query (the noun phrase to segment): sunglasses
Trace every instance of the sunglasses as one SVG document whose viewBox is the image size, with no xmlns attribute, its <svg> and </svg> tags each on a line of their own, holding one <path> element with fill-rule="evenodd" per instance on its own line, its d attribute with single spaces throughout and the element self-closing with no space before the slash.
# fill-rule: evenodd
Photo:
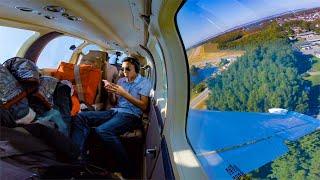
<svg viewBox="0 0 320 180">
<path fill-rule="evenodd" d="M 126 71 L 130 72 L 131 70 L 131 69 L 127 67 L 125 68 L 122 67 L 121 70 L 123 71 L 127 70 Z"/>
</svg>

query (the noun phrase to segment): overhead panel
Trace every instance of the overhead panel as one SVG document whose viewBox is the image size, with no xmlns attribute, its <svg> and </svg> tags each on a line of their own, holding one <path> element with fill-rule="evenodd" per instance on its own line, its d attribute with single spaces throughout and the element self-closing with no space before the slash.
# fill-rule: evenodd
<svg viewBox="0 0 320 180">
<path fill-rule="evenodd" d="M 0 3 L 0 19 L 10 20 L 10 21 L 23 23 L 41 27 L 48 27 L 54 31 L 70 34 L 96 43 L 103 47 L 123 50 L 135 47 L 144 42 L 144 23 L 140 16 L 144 11 L 144 1 L 142 0 L 137 1 L 125 0 L 109 1 L 87 0 L 70 0 L 66 1 L 62 0 L 49 0 L 45 1 L 39 0 L 26 1 L 16 0 L 2 0 Z"/>
</svg>

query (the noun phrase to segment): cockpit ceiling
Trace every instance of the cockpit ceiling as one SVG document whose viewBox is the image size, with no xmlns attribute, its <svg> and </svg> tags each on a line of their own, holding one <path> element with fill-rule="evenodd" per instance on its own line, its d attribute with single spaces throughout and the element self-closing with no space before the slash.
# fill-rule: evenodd
<svg viewBox="0 0 320 180">
<path fill-rule="evenodd" d="M 144 22 L 141 16 L 145 14 L 145 0 L 46 0 L 0 0 L 0 20 L 8 20 L 41 27 L 47 27 L 55 31 L 66 33 L 89 40 L 107 48 L 120 49 L 133 49 L 145 42 L 145 29 Z M 57 10 L 58 12 L 49 11 L 44 7 L 49 6 L 57 6 L 62 8 Z M 33 9 L 30 12 L 18 10 L 18 7 L 23 7 Z"/>
</svg>

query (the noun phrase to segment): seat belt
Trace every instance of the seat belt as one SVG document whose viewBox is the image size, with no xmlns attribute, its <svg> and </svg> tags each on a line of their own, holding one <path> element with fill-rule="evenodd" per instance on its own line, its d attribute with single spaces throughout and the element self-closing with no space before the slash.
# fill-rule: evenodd
<svg viewBox="0 0 320 180">
<path fill-rule="evenodd" d="M 80 73 L 80 67 L 79 65 L 75 65 L 74 68 L 74 74 L 75 78 L 76 86 L 77 91 L 80 102 L 85 102 L 83 89 Z"/>
</svg>

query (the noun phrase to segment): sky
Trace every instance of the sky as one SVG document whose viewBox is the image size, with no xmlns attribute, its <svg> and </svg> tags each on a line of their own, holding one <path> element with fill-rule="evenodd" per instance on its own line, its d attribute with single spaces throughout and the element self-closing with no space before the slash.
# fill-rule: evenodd
<svg viewBox="0 0 320 180">
<path fill-rule="evenodd" d="M 61 61 L 68 62 L 70 59 L 72 55 L 73 51 L 69 49 L 71 45 L 79 46 L 79 45 L 85 41 L 82 40 L 77 38 L 66 36 L 61 36 L 54 39 L 47 44 L 41 53 L 37 61 L 37 66 L 40 68 L 57 68 L 59 65 Z"/>
<path fill-rule="evenodd" d="M 18 52 L 20 48 L 26 40 L 30 37 L 36 33 L 32 31 L 29 31 L 20 29 L 12 28 L 0 26 L 0 41 L 1 39 L 0 48 L 0 63 L 2 63 L 6 60 L 15 56 Z"/>
<path fill-rule="evenodd" d="M 41 53 L 38 59 L 37 66 L 40 68 L 55 68 L 59 66 L 60 61 L 68 61 L 72 55 L 73 51 L 69 50 L 69 47 L 73 44 L 77 46 L 81 44 L 83 40 L 71 37 L 66 36 L 62 36 L 55 39 L 48 43 Z M 0 40 L 4 43 L 0 43 L 0 63 L 2 63 L 8 59 L 16 56 L 20 48 L 30 37 L 37 32 L 32 31 L 15 28 L 0 26 Z"/>
<path fill-rule="evenodd" d="M 237 26 L 261 19 L 273 15 L 288 11 L 305 8 L 320 7 L 320 0 L 187 0 L 187 1 L 178 13 L 177 20 L 179 29 L 186 48 L 188 48 L 220 33 L 233 28 Z"/>
</svg>

